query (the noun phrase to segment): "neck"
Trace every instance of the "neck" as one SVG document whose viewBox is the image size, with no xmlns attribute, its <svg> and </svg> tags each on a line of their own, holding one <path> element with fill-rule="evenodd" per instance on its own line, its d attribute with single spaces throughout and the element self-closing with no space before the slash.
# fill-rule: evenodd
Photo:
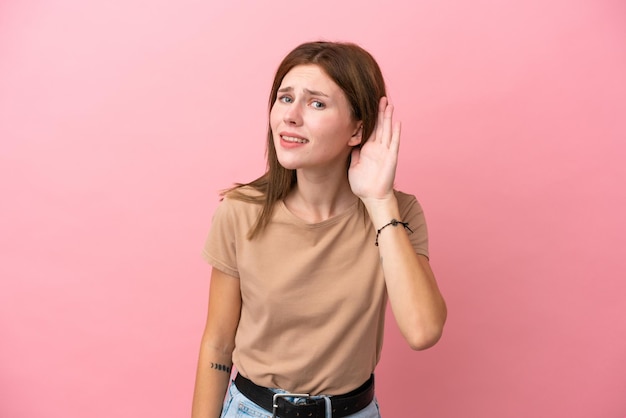
<svg viewBox="0 0 626 418">
<path fill-rule="evenodd" d="M 304 220 L 311 223 L 315 223 L 323 221 L 344 212 L 355 203 L 358 198 L 352 193 L 346 174 L 340 175 L 332 173 L 315 174 L 298 170 L 297 175 L 297 182 L 293 189 L 285 200 L 285 204 L 292 213 Z"/>
</svg>

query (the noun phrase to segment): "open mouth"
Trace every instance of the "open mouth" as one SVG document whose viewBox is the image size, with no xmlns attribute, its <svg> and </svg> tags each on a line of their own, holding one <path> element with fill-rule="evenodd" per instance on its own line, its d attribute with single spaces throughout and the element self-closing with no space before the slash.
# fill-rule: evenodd
<svg viewBox="0 0 626 418">
<path fill-rule="evenodd" d="M 281 135 L 281 139 L 286 142 L 291 143 L 295 143 L 304 144 L 309 142 L 307 139 L 294 137 L 289 136 Z"/>
</svg>

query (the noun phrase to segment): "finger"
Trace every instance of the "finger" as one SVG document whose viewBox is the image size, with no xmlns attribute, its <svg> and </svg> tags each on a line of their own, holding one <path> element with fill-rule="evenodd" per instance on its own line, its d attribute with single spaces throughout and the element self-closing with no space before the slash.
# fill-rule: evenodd
<svg viewBox="0 0 626 418">
<path fill-rule="evenodd" d="M 350 167 L 352 167 L 358 164 L 360 159 L 360 150 L 358 147 L 354 147 L 351 154 Z"/>
<path fill-rule="evenodd" d="M 392 138 L 393 116 L 393 109 L 394 109 L 393 105 L 388 103 L 385 110 L 384 114 L 383 127 L 383 133 L 381 139 L 381 141 L 384 145 L 389 146 L 391 142 Z"/>
<path fill-rule="evenodd" d="M 379 102 L 379 107 L 375 133 L 376 134 L 374 139 L 378 141 L 382 141 L 383 131 L 384 118 L 385 112 L 387 105 L 387 98 L 383 96 Z"/>
<path fill-rule="evenodd" d="M 401 123 L 402 122 L 398 121 L 393 125 L 393 130 L 390 145 L 390 151 L 391 151 L 397 155 L 399 151 L 400 140 L 401 132 Z"/>
</svg>

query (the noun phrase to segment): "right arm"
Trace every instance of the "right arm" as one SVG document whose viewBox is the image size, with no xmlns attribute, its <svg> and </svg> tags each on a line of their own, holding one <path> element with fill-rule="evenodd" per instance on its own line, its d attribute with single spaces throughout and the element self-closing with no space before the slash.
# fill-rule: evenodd
<svg viewBox="0 0 626 418">
<path fill-rule="evenodd" d="M 241 303 L 240 282 L 238 278 L 229 275 L 213 267 L 211 275 L 208 312 L 206 326 L 202 338 L 198 363 L 192 407 L 192 418 L 219 418 L 230 377 L 230 372 L 222 370 L 220 365 L 228 367 L 228 371 L 232 366 L 232 355 L 235 345 L 235 336 L 239 321 L 241 309 Z"/>
</svg>

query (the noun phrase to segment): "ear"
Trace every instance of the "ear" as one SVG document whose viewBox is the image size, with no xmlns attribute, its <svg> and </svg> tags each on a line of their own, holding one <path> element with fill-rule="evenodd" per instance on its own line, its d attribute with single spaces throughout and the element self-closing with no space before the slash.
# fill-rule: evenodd
<svg viewBox="0 0 626 418">
<path fill-rule="evenodd" d="M 362 130 L 363 132 L 362 126 L 362 122 L 358 120 L 356 129 L 349 141 L 348 145 L 351 146 L 355 146 L 361 144 L 362 140 Z"/>
</svg>

